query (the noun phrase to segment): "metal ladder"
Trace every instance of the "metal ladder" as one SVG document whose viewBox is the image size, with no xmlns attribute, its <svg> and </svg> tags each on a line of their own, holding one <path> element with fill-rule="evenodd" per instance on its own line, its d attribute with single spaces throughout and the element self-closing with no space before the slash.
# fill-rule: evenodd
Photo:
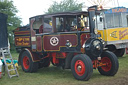
<svg viewBox="0 0 128 85">
<path fill-rule="evenodd" d="M 17 76 L 18 78 L 19 75 L 15 65 L 14 64 L 10 51 L 11 50 L 7 47 L 5 48 L 0 48 L 0 53 L 1 51 L 2 55 L 4 61 L 5 67 L 9 77 L 11 78 L 15 76 Z M 8 59 L 11 60 L 11 64 L 7 64 L 6 60 Z M 12 65 L 14 67 L 10 69 L 7 67 L 9 66 Z M 15 71 L 15 74 L 11 74 L 11 71 Z"/>
</svg>

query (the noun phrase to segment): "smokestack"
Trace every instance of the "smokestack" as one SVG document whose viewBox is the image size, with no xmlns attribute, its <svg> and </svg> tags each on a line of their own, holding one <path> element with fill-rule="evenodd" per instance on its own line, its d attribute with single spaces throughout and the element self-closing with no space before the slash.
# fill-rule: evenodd
<svg viewBox="0 0 128 85">
<path fill-rule="evenodd" d="M 90 29 L 91 37 L 95 37 L 95 31 L 94 33 L 95 28 L 95 24 L 96 16 L 95 18 L 97 7 L 98 6 L 92 6 L 88 8 L 89 18 L 89 25 Z"/>
</svg>

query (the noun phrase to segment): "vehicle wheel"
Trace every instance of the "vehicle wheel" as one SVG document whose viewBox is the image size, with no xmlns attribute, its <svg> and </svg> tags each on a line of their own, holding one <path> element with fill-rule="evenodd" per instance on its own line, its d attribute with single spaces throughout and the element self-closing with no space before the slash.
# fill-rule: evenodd
<svg viewBox="0 0 128 85">
<path fill-rule="evenodd" d="M 74 77 L 79 80 L 89 80 L 93 72 L 93 65 L 91 60 L 87 55 L 83 54 L 77 54 L 79 55 L 75 55 L 72 60 L 71 63 L 71 70 L 72 72 Z"/>
<path fill-rule="evenodd" d="M 39 68 L 48 67 L 49 67 L 50 63 L 50 58 L 47 58 L 43 59 L 43 60 L 39 62 Z"/>
<path fill-rule="evenodd" d="M 38 69 L 38 62 L 34 62 L 32 61 L 30 53 L 28 51 L 24 51 L 21 56 L 21 64 L 23 71 L 28 72 L 36 72 Z"/>
<path fill-rule="evenodd" d="M 113 76 L 117 73 L 119 66 L 118 60 L 116 56 L 113 52 L 107 51 L 106 51 L 102 53 L 101 56 L 101 63 L 106 64 L 105 66 L 102 66 L 98 68 L 98 69 L 100 73 L 100 74 L 108 76 Z"/>
<path fill-rule="evenodd" d="M 115 49 L 117 50 L 113 53 L 118 57 L 122 57 L 123 56 L 125 52 L 125 48 L 121 48 L 123 49 Z"/>
</svg>

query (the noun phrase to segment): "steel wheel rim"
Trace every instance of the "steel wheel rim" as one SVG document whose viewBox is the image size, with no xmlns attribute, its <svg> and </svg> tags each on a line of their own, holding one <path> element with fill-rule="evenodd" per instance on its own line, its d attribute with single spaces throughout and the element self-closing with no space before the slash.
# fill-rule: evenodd
<svg viewBox="0 0 128 85">
<path fill-rule="evenodd" d="M 106 72 L 107 72 L 111 70 L 112 64 L 111 60 L 107 57 L 103 57 L 101 60 L 102 64 L 103 63 L 107 65 L 100 67 Z"/>
<path fill-rule="evenodd" d="M 28 69 L 29 67 L 30 61 L 29 63 L 29 58 L 26 56 L 24 56 L 23 61 L 23 65 L 25 69 Z"/>
<path fill-rule="evenodd" d="M 81 60 L 77 60 L 75 63 L 75 71 L 77 75 L 81 76 L 85 74 L 85 65 L 83 61 Z"/>
</svg>

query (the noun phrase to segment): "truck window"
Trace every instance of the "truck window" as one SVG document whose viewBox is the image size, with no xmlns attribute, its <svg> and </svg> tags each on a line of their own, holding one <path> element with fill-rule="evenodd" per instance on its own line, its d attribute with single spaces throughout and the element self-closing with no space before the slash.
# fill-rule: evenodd
<svg viewBox="0 0 128 85">
<path fill-rule="evenodd" d="M 122 18 L 121 13 L 111 13 L 109 14 L 105 14 L 105 17 L 106 21 L 105 19 L 107 27 L 108 28 L 113 28 L 122 27 Z"/>
<path fill-rule="evenodd" d="M 76 17 L 72 16 L 67 16 L 65 17 L 56 17 L 56 28 L 58 32 L 66 32 L 78 30 L 76 28 L 77 22 Z"/>
<path fill-rule="evenodd" d="M 56 17 L 56 28 L 57 32 L 62 32 L 64 29 L 64 18 L 62 17 Z"/>
<path fill-rule="evenodd" d="M 105 20 L 106 18 L 105 22 L 106 21 L 107 28 L 114 28 L 114 23 L 113 18 L 113 14 L 105 14 Z"/>
<path fill-rule="evenodd" d="M 52 21 L 51 17 L 47 18 L 44 17 L 43 29 L 43 33 L 49 33 L 53 32 L 52 25 Z"/>
<path fill-rule="evenodd" d="M 121 13 L 121 18 L 122 16 L 121 20 L 122 18 L 122 24 L 123 22 L 122 27 L 128 27 L 128 13 Z"/>
<path fill-rule="evenodd" d="M 66 17 L 66 21 L 65 28 L 66 31 L 76 31 L 77 30 L 76 25 L 77 27 L 77 21 L 76 17 L 72 16 L 73 17 Z"/>
<path fill-rule="evenodd" d="M 34 22 L 33 25 L 33 29 L 36 33 L 37 35 L 39 33 L 39 29 L 42 24 L 42 18 L 40 18 L 36 17 Z"/>
<path fill-rule="evenodd" d="M 68 16 L 56 17 L 56 28 L 57 32 L 64 32 L 77 31 L 77 30 L 82 31 L 84 30 L 85 31 L 84 29 L 86 29 L 88 25 L 87 20 L 88 22 L 87 17 L 83 16 L 82 18 L 81 15 L 71 15 L 73 16 L 69 15 Z"/>
<path fill-rule="evenodd" d="M 113 22 L 114 20 L 114 25 L 115 29 L 117 27 L 122 27 L 122 23 L 121 20 L 122 22 L 121 17 L 121 13 L 114 13 L 114 17 L 113 15 L 114 19 Z"/>
<path fill-rule="evenodd" d="M 95 24 L 98 30 L 103 30 L 104 27 L 103 22 L 103 17 L 102 17 L 99 15 L 97 15 L 96 24 Z"/>
</svg>

